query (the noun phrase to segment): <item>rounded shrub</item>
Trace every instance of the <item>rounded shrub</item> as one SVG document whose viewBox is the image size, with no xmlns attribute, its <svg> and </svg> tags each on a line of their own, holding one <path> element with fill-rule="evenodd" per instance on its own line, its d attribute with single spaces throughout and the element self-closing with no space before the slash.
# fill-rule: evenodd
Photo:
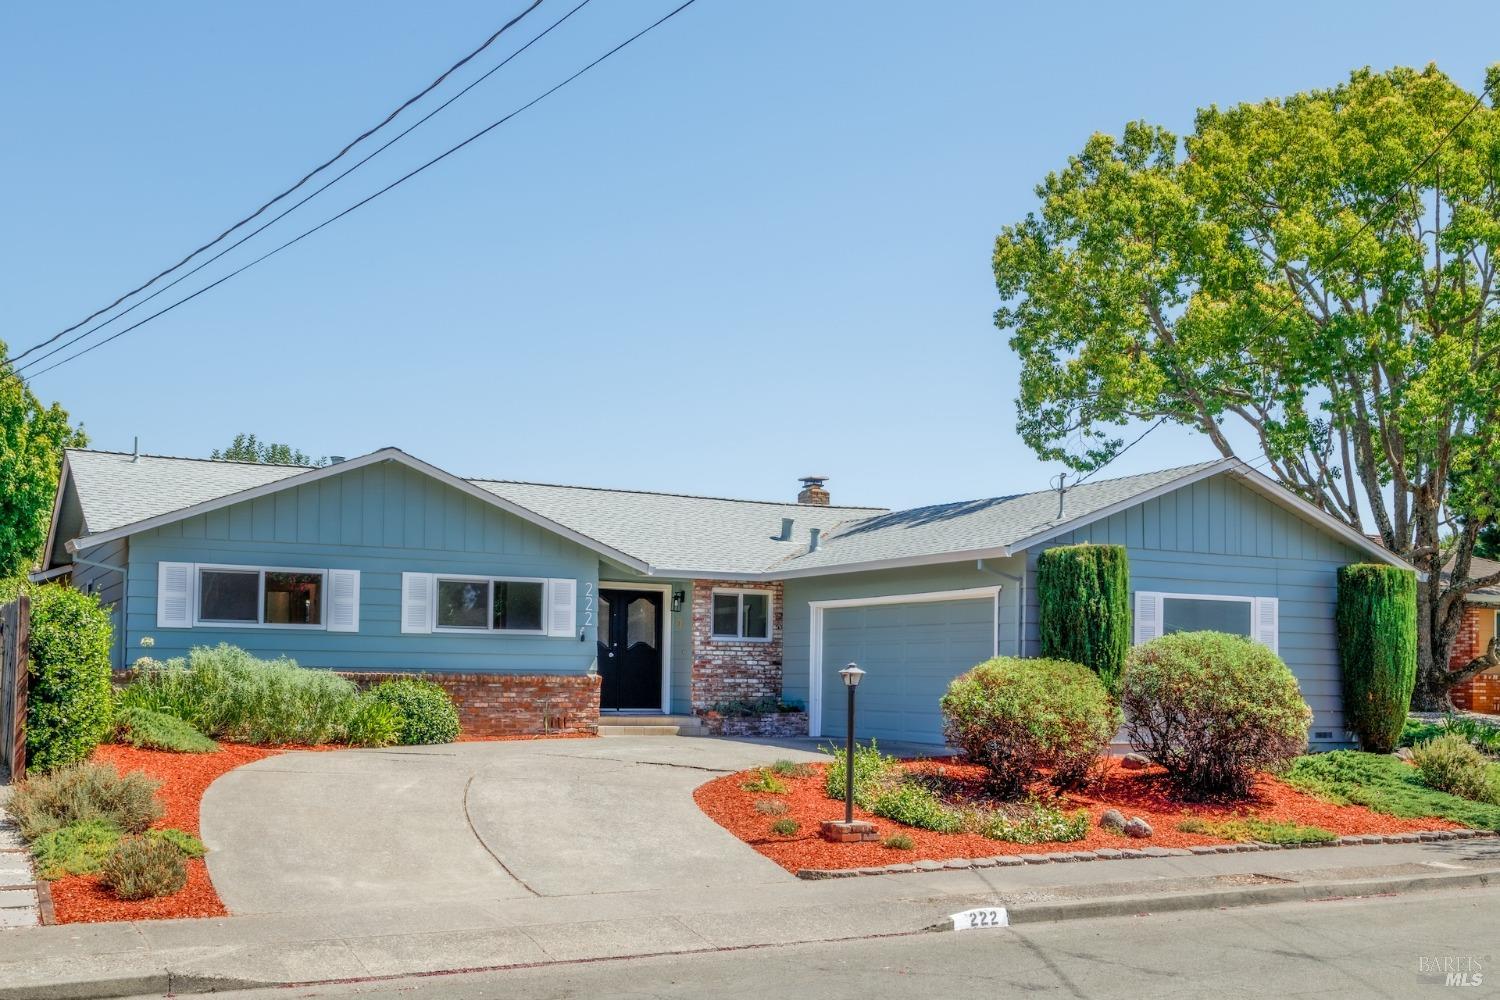
<svg viewBox="0 0 1500 1000">
<path fill-rule="evenodd" d="M 1113 691 L 1130 647 L 1132 623 L 1129 600 L 1129 566 L 1126 548 L 1120 545 L 1078 544 L 1050 548 L 1039 554 L 1037 568 L 1041 654 L 1045 658 L 1065 660 L 1085 665 L 1096 672 L 1109 690 Z"/>
<path fill-rule="evenodd" d="M 30 675 L 27 698 L 26 739 L 28 770 L 45 771 L 81 762 L 111 733 L 112 715 L 110 651 L 112 639 L 112 625 L 109 612 L 100 604 L 99 597 L 56 584 L 35 588 L 30 595 Z"/>
<path fill-rule="evenodd" d="M 1419 744 L 1413 748 L 1412 762 L 1428 787 L 1470 800 L 1500 805 L 1500 777 L 1492 773 L 1487 759 L 1461 734 L 1453 731 Z"/>
<path fill-rule="evenodd" d="M 1081 780 L 1108 745 L 1120 726 L 1120 715 L 1099 677 L 1087 667 L 1066 660 L 1001 658 L 984 662 L 952 681 L 941 702 L 946 740 L 969 760 L 986 768 L 993 792 L 1007 798 L 1019 797 L 1039 776 L 1039 768 L 1052 768 L 1054 782 L 1064 786 Z"/>
<path fill-rule="evenodd" d="M 1191 799 L 1248 796 L 1256 771 L 1281 770 L 1304 751 L 1312 715 L 1289 668 L 1273 651 L 1244 637 L 1215 632 L 1169 634 L 1132 649 L 1119 688 L 1131 740 L 1149 759 L 1165 768 L 1182 793 Z"/>
<path fill-rule="evenodd" d="M 1345 721 L 1367 751 L 1388 753 L 1398 745 L 1410 705 L 1417 672 L 1416 601 L 1416 579 L 1414 571 L 1384 564 L 1353 564 L 1338 569 L 1336 620 L 1342 678 Z"/>
<path fill-rule="evenodd" d="M 369 691 L 369 697 L 398 710 L 402 717 L 399 742 L 404 745 L 438 744 L 452 742 L 459 736 L 460 726 L 456 708 L 446 692 L 438 684 L 411 677 L 379 683 Z"/>
<path fill-rule="evenodd" d="M 183 852 L 167 839 L 139 836 L 123 839 L 105 860 L 100 869 L 100 882 L 122 900 L 138 900 L 170 895 L 179 891 L 186 885 L 187 873 Z"/>
<path fill-rule="evenodd" d="M 379 748 L 400 743 L 405 717 L 401 710 L 391 703 L 367 695 L 363 695 L 350 720 L 346 732 L 346 741 L 355 746 Z"/>
</svg>

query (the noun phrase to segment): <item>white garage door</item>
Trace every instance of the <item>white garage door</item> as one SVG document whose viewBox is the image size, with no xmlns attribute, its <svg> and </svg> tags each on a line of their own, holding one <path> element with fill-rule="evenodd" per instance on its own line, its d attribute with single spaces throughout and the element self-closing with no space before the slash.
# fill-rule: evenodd
<svg viewBox="0 0 1500 1000">
<path fill-rule="evenodd" d="M 930 743 L 942 743 L 942 722 L 938 703 L 951 679 L 996 654 L 996 599 L 993 591 L 980 597 L 844 606 L 835 601 L 821 610 L 822 632 L 820 677 L 821 734 L 830 737 L 845 737 L 848 695 L 837 672 L 852 661 L 867 672 L 858 690 L 855 737 Z"/>
</svg>

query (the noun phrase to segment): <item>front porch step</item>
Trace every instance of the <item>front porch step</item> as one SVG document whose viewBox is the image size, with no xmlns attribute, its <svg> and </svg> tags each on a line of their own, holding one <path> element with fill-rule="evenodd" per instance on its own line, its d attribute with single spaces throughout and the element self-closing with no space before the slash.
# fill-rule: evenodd
<svg viewBox="0 0 1500 1000">
<path fill-rule="evenodd" d="M 703 736 L 705 732 L 701 722 L 695 716 L 654 714 L 632 715 L 601 714 L 598 726 L 598 735 L 602 737 L 613 736 Z"/>
</svg>

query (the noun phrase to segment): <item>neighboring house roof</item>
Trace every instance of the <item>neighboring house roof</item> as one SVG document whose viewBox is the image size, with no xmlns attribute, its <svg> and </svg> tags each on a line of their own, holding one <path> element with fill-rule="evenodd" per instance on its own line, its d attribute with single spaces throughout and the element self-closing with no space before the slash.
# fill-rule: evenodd
<svg viewBox="0 0 1500 1000">
<path fill-rule="evenodd" d="M 630 569 L 654 575 L 768 579 L 1009 556 L 1151 498 L 1224 473 L 1374 556 L 1403 566 L 1399 559 L 1234 458 L 1070 486 L 1060 506 L 1055 489 L 897 511 L 865 507 L 836 507 L 481 479 L 463 480 L 392 447 L 323 468 L 266 465 L 75 450 L 66 452 L 59 510 L 64 490 L 75 490 L 84 516 L 80 537 L 58 539 L 74 552 L 170 522 L 378 462 L 396 461 L 571 539 Z M 779 540 L 784 518 L 793 520 L 791 540 Z M 809 549 L 812 528 L 823 534 L 817 550 Z M 58 560 L 49 541 L 47 570 Z"/>
<path fill-rule="evenodd" d="M 1500 572 L 1500 561 L 1486 559 L 1477 557 L 1472 557 L 1468 575 L 1470 579 L 1484 578 Z M 1479 588 L 1465 595 L 1465 600 L 1472 603 L 1500 605 L 1500 584 L 1494 586 Z M 1450 577 L 1449 570 L 1445 569 L 1443 575 L 1446 582 Z"/>
</svg>

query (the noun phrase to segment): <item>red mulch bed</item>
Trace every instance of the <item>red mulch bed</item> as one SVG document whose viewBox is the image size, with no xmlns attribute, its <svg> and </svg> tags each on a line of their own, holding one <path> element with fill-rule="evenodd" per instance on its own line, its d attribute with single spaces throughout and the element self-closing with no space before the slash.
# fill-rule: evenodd
<svg viewBox="0 0 1500 1000">
<path fill-rule="evenodd" d="M 875 822 L 882 836 L 903 831 L 914 841 L 914 850 L 889 849 L 877 843 L 835 844 L 822 840 L 818 832 L 821 820 L 842 819 L 842 801 L 827 798 L 823 789 L 825 764 L 812 765 L 816 773 L 808 778 L 783 778 L 789 789 L 783 796 L 744 791 L 740 785 L 757 774 L 756 769 L 722 777 L 698 787 L 693 796 L 706 815 L 786 870 L 870 867 L 902 862 L 1108 848 L 1185 847 L 1223 843 L 1223 839 L 1177 831 L 1177 825 L 1190 817 L 1217 819 L 1240 817 L 1282 821 L 1321 827 L 1338 835 L 1385 834 L 1459 827 L 1443 819 L 1406 819 L 1380 814 L 1358 805 L 1340 806 L 1322 801 L 1267 775 L 1256 780 L 1251 800 L 1234 804 L 1188 803 L 1175 798 L 1161 769 L 1125 770 L 1116 759 L 1105 762 L 1102 778 L 1089 790 L 1062 794 L 1056 804 L 1066 811 L 1086 808 L 1091 818 L 1090 833 L 1080 841 L 1026 844 L 997 841 L 975 834 L 943 834 L 906 826 L 855 808 L 856 818 Z M 1109 808 L 1146 819 L 1155 833 L 1150 839 L 1135 839 L 1099 829 L 1097 819 Z M 982 770 L 973 765 L 914 760 L 906 766 L 917 770 L 939 769 L 952 786 L 979 788 Z M 790 808 L 778 817 L 758 813 L 753 806 L 758 799 L 777 799 Z M 800 832 L 787 838 L 770 833 L 771 823 L 785 817 L 799 822 Z"/>
<path fill-rule="evenodd" d="M 217 753 L 187 754 L 138 749 L 109 743 L 96 748 L 91 758 L 95 762 L 112 764 L 121 774 L 140 770 L 163 783 L 156 795 L 166 809 L 163 817 L 155 826 L 176 828 L 199 834 L 199 806 L 203 793 L 215 779 L 234 768 L 292 749 L 313 749 L 298 747 L 272 748 L 223 743 Z M 138 901 L 122 901 L 100 885 L 97 875 L 69 876 L 50 883 L 58 923 L 223 916 L 227 913 L 211 882 L 203 859 L 188 860 L 188 882 L 183 890 L 170 896 Z"/>
</svg>

